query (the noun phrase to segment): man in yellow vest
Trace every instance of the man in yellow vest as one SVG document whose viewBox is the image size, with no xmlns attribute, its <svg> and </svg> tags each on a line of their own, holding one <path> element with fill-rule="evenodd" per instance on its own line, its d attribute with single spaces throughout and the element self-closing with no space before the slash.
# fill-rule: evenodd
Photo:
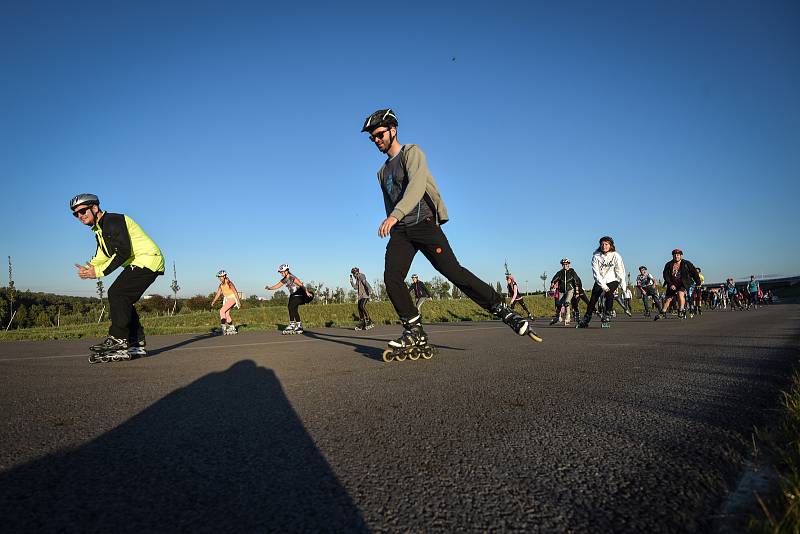
<svg viewBox="0 0 800 534">
<path fill-rule="evenodd" d="M 91 194 L 79 194 L 70 201 L 71 212 L 83 224 L 89 226 L 95 234 L 97 245 L 95 256 L 85 265 L 76 265 L 80 279 L 95 279 L 108 275 L 119 267 L 124 268 L 108 290 L 111 323 L 107 339 L 90 349 L 99 354 L 114 354 L 123 359 L 128 359 L 132 356 L 146 355 L 144 331 L 134 305 L 158 276 L 164 274 L 164 260 L 159 248 L 137 223 L 126 215 L 101 211 L 98 196 Z"/>
</svg>

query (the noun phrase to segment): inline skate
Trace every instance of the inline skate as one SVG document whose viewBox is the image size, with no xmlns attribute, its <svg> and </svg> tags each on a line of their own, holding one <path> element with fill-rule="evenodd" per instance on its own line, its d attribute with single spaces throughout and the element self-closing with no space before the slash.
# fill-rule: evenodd
<svg viewBox="0 0 800 534">
<path fill-rule="evenodd" d="M 295 335 L 303 332 L 302 327 L 300 322 L 291 321 L 282 332 L 282 335 Z"/>
<path fill-rule="evenodd" d="M 515 312 L 502 302 L 491 309 L 492 313 L 499 318 L 520 336 L 528 335 L 533 341 L 542 342 L 542 338 L 531 328 L 531 321 Z"/>
<path fill-rule="evenodd" d="M 140 338 L 136 339 L 128 339 L 128 352 L 132 358 L 142 357 L 147 356 L 146 346 L 146 342 L 144 338 Z"/>
<path fill-rule="evenodd" d="M 402 336 L 396 340 L 389 342 L 389 348 L 384 351 L 382 357 L 384 361 L 388 363 L 393 360 L 403 361 L 408 358 L 415 362 L 421 357 L 424 359 L 431 359 L 435 353 L 435 348 L 427 343 L 427 335 L 422 327 L 420 315 L 410 320 L 405 320 L 401 319 L 404 329 Z"/>
<path fill-rule="evenodd" d="M 90 364 L 101 363 L 114 362 L 131 359 L 131 355 L 128 351 L 129 349 L 127 340 L 119 339 L 109 335 L 103 342 L 90 347 L 91 354 L 88 359 Z"/>
</svg>

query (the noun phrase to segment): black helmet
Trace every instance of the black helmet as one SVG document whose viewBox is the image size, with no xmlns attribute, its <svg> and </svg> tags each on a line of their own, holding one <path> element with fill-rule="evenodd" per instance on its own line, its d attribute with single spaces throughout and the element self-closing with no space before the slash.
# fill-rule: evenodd
<svg viewBox="0 0 800 534">
<path fill-rule="evenodd" d="M 381 126 L 391 127 L 392 126 L 397 127 L 398 123 L 397 118 L 393 110 L 390 108 L 388 109 L 384 109 L 378 110 L 373 113 L 366 119 L 362 128 L 361 132 L 369 132 Z"/>
<path fill-rule="evenodd" d="M 83 205 L 99 205 L 99 199 L 96 195 L 92 194 L 85 193 L 77 195 L 71 199 L 70 204 L 70 209 L 73 210 L 78 206 Z"/>
</svg>

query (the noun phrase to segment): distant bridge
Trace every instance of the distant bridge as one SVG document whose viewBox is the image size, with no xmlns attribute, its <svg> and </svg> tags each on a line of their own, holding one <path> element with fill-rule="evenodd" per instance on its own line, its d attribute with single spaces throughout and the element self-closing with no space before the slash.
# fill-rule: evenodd
<svg viewBox="0 0 800 534">
<path fill-rule="evenodd" d="M 755 278 L 759 283 L 762 290 L 773 290 L 786 287 L 790 287 L 800 283 L 800 276 L 793 276 L 789 277 L 767 278 Z M 723 285 L 726 282 L 711 282 L 705 281 L 703 285 L 710 287 Z M 736 286 L 746 286 L 749 281 L 749 276 L 747 279 L 735 281 Z"/>
</svg>

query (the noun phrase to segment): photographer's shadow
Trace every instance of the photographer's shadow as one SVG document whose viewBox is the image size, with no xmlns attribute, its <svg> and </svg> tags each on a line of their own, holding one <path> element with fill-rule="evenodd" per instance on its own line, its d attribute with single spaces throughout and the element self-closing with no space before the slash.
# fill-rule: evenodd
<svg viewBox="0 0 800 534">
<path fill-rule="evenodd" d="M 177 531 L 208 532 L 314 532 L 318 531 L 361 532 L 369 531 L 360 513 L 296 415 L 273 371 L 257 366 L 251 361 L 240 361 L 223 372 L 209 374 L 167 396 L 123 424 L 76 449 L 48 455 L 0 475 L 0 512 L 5 532 L 77 531 L 84 532 L 154 532 Z"/>
</svg>

